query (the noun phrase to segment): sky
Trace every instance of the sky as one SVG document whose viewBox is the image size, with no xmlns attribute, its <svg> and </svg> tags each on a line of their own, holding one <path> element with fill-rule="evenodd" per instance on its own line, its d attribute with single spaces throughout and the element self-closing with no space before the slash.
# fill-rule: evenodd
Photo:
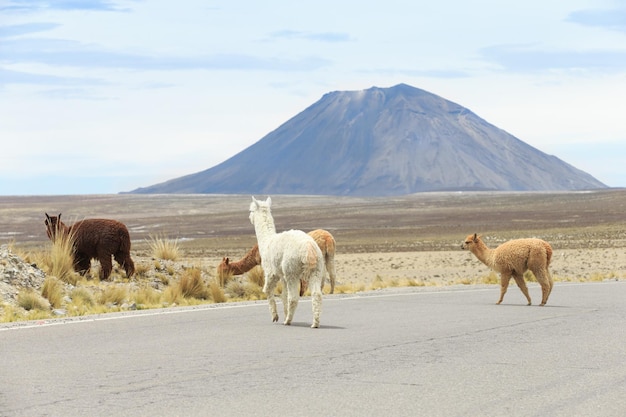
<svg viewBox="0 0 626 417">
<path fill-rule="evenodd" d="M 247 148 L 331 91 L 349 91 L 407 83 L 462 105 L 490 123 L 545 153 L 554 155 L 612 187 L 626 187 L 626 0 L 532 0 L 509 2 L 495 0 L 381 1 L 193 0 L 0 0 L 0 195 L 108 194 L 129 191 L 211 168 Z"/>
</svg>

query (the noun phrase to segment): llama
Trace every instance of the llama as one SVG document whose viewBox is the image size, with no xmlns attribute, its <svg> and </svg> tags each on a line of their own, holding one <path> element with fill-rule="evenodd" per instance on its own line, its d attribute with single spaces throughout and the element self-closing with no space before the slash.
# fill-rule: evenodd
<svg viewBox="0 0 626 417">
<path fill-rule="evenodd" d="M 278 321 L 278 316 L 274 292 L 279 280 L 283 281 L 283 304 L 286 316 L 284 321 L 284 325 L 290 325 L 300 298 L 299 285 L 301 280 L 308 283 L 311 289 L 313 319 L 312 328 L 318 328 L 320 319 L 322 299 L 321 285 L 324 272 L 323 256 L 319 247 L 311 236 L 299 230 L 293 230 L 277 233 L 271 211 L 271 200 L 269 196 L 266 201 L 259 201 L 252 197 L 249 218 L 254 227 L 261 258 L 261 265 L 264 271 L 265 279 L 263 290 L 267 297 L 271 316 L 273 322 Z"/>
<path fill-rule="evenodd" d="M 68 226 L 61 221 L 61 213 L 57 216 L 50 216 L 46 213 L 46 218 L 45 222 L 48 238 L 54 242 L 59 235 L 69 236 L 73 239 L 74 255 L 74 269 L 82 275 L 89 271 L 91 259 L 97 259 L 101 266 L 99 276 L 101 280 L 108 280 L 112 270 L 112 256 L 124 269 L 129 279 L 134 273 L 135 267 L 130 255 L 131 243 L 129 233 L 125 225 L 115 220 L 107 219 L 85 219 Z"/>
<path fill-rule="evenodd" d="M 534 274 L 542 290 L 542 299 L 541 306 L 545 305 L 553 287 L 553 280 L 548 270 L 553 252 L 550 244 L 540 239 L 533 238 L 517 239 L 506 242 L 494 249 L 489 249 L 478 234 L 468 235 L 461 249 L 468 249 L 483 263 L 500 274 L 501 282 L 501 291 L 499 301 L 495 304 L 501 304 L 512 276 L 516 283 L 528 301 L 528 305 L 532 304 L 523 275 L 528 269 Z"/>
<path fill-rule="evenodd" d="M 328 231 L 321 229 L 317 229 L 308 233 L 317 243 L 324 257 L 325 266 L 329 276 L 330 286 L 330 294 L 334 294 L 336 276 L 334 260 L 335 252 L 335 239 Z M 227 275 L 225 274 L 241 275 L 249 271 L 256 266 L 261 264 L 261 259 L 257 244 L 238 261 L 231 262 L 228 257 L 224 257 L 217 268 L 218 274 Z M 306 290 L 306 283 L 301 283 L 300 295 L 302 296 Z M 324 288 L 326 275 L 325 273 L 322 282 L 322 289 Z"/>
</svg>

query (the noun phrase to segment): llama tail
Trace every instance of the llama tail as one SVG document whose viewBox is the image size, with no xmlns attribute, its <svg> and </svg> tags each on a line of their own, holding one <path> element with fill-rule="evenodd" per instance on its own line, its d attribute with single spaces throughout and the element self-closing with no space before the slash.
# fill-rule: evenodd
<svg viewBox="0 0 626 417">
<path fill-rule="evenodd" d="M 553 251 L 550 244 L 546 242 L 544 242 L 544 244 L 546 252 L 546 262 L 547 260 L 546 266 L 549 266 L 550 264 L 553 253 Z"/>
<path fill-rule="evenodd" d="M 324 254 L 325 259 L 327 262 L 330 258 L 334 256 L 335 250 L 335 244 L 336 244 L 334 239 L 332 236 L 328 235 L 325 239 L 325 246 L 326 250 Z"/>
</svg>

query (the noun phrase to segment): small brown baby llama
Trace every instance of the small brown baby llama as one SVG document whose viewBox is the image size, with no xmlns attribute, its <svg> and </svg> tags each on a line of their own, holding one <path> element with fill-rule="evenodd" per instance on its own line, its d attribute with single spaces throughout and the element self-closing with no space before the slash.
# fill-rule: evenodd
<svg viewBox="0 0 626 417">
<path fill-rule="evenodd" d="M 508 287 L 511 276 L 515 279 L 516 283 L 528 301 L 528 305 L 532 304 L 523 275 L 529 269 L 535 276 L 542 289 L 542 299 L 541 306 L 545 305 L 553 287 L 553 280 L 548 270 L 553 252 L 550 244 L 540 239 L 533 238 L 517 239 L 506 242 L 494 249 L 489 249 L 477 234 L 468 235 L 461 247 L 470 251 L 483 263 L 500 274 L 501 282 L 501 293 L 497 304 L 501 303 Z"/>
</svg>

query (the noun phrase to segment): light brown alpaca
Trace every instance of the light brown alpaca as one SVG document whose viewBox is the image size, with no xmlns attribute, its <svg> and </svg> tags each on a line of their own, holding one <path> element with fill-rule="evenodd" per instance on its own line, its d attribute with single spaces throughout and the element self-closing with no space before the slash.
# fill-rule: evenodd
<svg viewBox="0 0 626 417">
<path fill-rule="evenodd" d="M 495 249 L 489 249 L 477 234 L 468 236 L 462 245 L 463 249 L 469 250 L 483 263 L 500 274 L 501 282 L 501 293 L 497 304 L 501 303 L 508 287 L 511 276 L 515 279 L 517 285 L 528 300 L 528 305 L 532 304 L 523 275 L 528 269 L 534 274 L 542 289 L 542 299 L 541 306 L 545 305 L 553 287 L 553 280 L 548 270 L 553 252 L 550 244 L 540 239 L 532 238 L 511 240 L 502 244 Z"/>
<path fill-rule="evenodd" d="M 320 248 L 324 257 L 326 269 L 328 273 L 331 287 L 330 294 L 334 293 L 335 281 L 336 276 L 334 263 L 335 249 L 335 242 L 334 238 L 328 231 L 321 229 L 317 229 L 307 233 L 313 238 Z M 226 274 L 241 275 L 249 271 L 256 266 L 261 264 L 261 258 L 259 252 L 258 245 L 255 245 L 249 252 L 245 254 L 243 258 L 238 261 L 231 262 L 228 257 L 224 257 L 222 261 L 217 268 L 218 274 L 222 275 Z M 301 296 L 306 290 L 306 284 L 301 285 Z M 322 289 L 325 283 L 325 275 L 322 281 Z"/>
</svg>

